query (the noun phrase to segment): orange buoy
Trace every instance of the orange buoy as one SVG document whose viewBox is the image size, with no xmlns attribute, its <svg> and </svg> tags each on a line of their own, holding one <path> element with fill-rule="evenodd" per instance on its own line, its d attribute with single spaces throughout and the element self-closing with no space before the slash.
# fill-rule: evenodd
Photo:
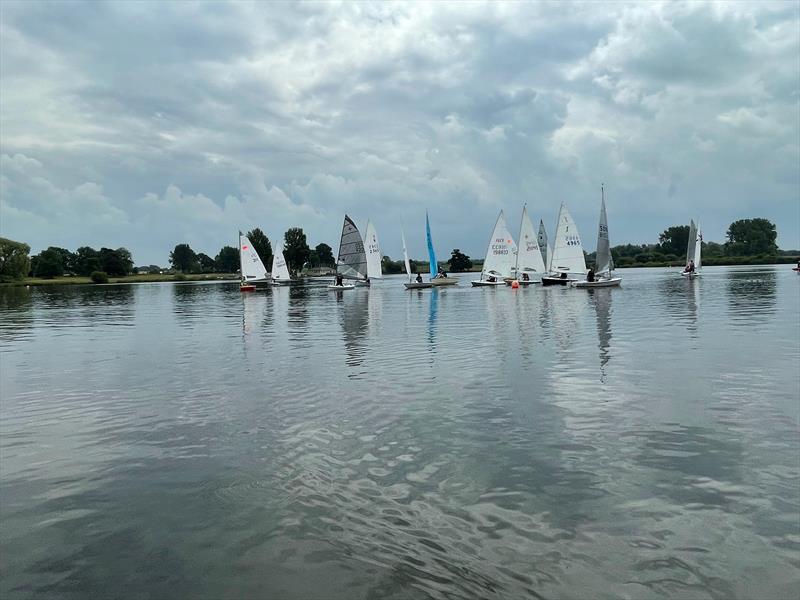
<svg viewBox="0 0 800 600">
<path fill-rule="evenodd" d="M 513 280 L 511 284 L 512 289 L 518 289 L 519 287 L 519 281 L 517 280 Z"/>
</svg>

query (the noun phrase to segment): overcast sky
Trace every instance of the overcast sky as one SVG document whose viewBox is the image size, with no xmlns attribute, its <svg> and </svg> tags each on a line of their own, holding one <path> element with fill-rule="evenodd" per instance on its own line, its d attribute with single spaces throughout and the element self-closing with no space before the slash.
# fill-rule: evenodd
<svg viewBox="0 0 800 600">
<path fill-rule="evenodd" d="M 611 244 L 654 242 L 664 228 L 698 218 L 707 240 L 722 241 L 730 221 L 761 215 L 777 223 L 781 248 L 800 248 L 800 6 L 797 2 L 641 3 L 381 3 L 235 4 L 206 2 L 50 3 L 0 2 L 0 149 L 2 154 L 0 235 L 29 243 L 35 253 L 49 245 L 129 247 L 137 264 L 166 264 L 169 251 L 180 241 L 214 256 L 223 244 L 236 245 L 237 230 L 261 227 L 272 240 L 293 225 L 303 227 L 312 246 L 323 241 L 336 248 L 345 211 L 363 228 L 368 217 L 375 222 L 384 254 L 400 256 L 400 225 L 403 221 L 412 257 L 424 257 L 424 211 L 429 209 L 437 253 L 444 259 L 454 247 L 481 257 L 498 211 L 504 208 L 511 231 L 516 231 L 524 201 L 536 222 L 543 217 L 551 235 L 560 201 L 568 203 L 590 252 L 595 245 L 601 182 L 605 182 Z"/>
</svg>

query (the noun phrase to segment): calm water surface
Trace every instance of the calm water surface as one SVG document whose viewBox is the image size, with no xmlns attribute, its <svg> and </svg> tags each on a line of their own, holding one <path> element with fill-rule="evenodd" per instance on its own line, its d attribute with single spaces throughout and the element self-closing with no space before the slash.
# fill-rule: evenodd
<svg viewBox="0 0 800 600">
<path fill-rule="evenodd" d="M 707 268 L 701 280 L 685 281 L 672 270 L 625 270 L 622 289 L 592 291 L 555 288 L 471 289 L 465 276 L 459 288 L 406 292 L 397 278 L 337 295 L 320 283 L 241 294 L 234 283 L 0 289 L 0 598 L 692 598 L 794 598 L 800 578 L 800 276 L 782 267 Z"/>
</svg>

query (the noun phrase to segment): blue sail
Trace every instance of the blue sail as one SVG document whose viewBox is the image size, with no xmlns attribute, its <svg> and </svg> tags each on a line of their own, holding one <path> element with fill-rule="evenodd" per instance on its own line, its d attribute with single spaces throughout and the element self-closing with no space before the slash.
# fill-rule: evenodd
<svg viewBox="0 0 800 600">
<path fill-rule="evenodd" d="M 430 264 L 430 278 L 433 279 L 437 273 L 438 270 L 435 252 L 433 247 L 428 216 L 427 211 L 426 212 L 426 233 L 429 256 Z"/>
</svg>

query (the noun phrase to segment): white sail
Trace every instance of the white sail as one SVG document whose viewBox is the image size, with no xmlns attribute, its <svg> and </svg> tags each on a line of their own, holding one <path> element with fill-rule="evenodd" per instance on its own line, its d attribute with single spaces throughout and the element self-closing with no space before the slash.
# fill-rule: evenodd
<svg viewBox="0 0 800 600">
<path fill-rule="evenodd" d="M 409 281 L 411 281 L 411 268 L 409 259 L 407 251 L 407 247 L 404 235 L 404 232 L 401 228 L 401 232 L 403 255 L 406 272 L 409 278 Z"/>
<path fill-rule="evenodd" d="M 278 281 L 286 281 L 290 280 L 290 275 L 286 261 L 282 249 L 277 246 L 273 258 L 272 270 L 271 275 L 273 280 Z"/>
<path fill-rule="evenodd" d="M 365 232 L 364 243 L 367 265 L 367 274 L 370 279 L 378 279 L 382 278 L 382 266 L 381 261 L 382 257 L 375 228 L 373 224 L 368 220 Z"/>
<path fill-rule="evenodd" d="M 697 229 L 695 224 L 693 220 L 690 221 L 688 240 L 687 245 L 687 250 L 686 267 L 691 262 L 695 260 Z"/>
<path fill-rule="evenodd" d="M 701 268 L 702 264 L 701 260 L 702 238 L 702 234 L 699 228 L 699 224 L 698 222 L 697 233 L 695 243 L 694 257 L 695 265 L 695 269 L 698 270 Z"/>
<path fill-rule="evenodd" d="M 602 191 L 601 208 L 598 231 L 598 235 L 595 264 L 596 274 L 610 273 L 613 268 L 610 250 L 610 244 L 607 221 L 606 209 L 604 201 L 604 191 Z"/>
<path fill-rule="evenodd" d="M 251 243 L 248 237 L 243 235 L 240 230 L 239 235 L 240 263 L 241 277 L 243 281 L 263 281 L 267 279 L 267 272 L 257 252 Z"/>
<path fill-rule="evenodd" d="M 587 270 L 582 245 L 576 224 L 564 203 L 562 203 L 560 208 L 554 246 L 550 263 L 550 271 L 556 273 L 576 273 L 585 274 Z"/>
<path fill-rule="evenodd" d="M 354 279 L 365 279 L 367 276 L 367 269 L 366 256 L 362 239 L 360 233 L 352 220 L 345 214 L 340 243 L 336 269 L 338 273 L 345 278 Z"/>
<path fill-rule="evenodd" d="M 546 270 L 550 271 L 550 263 L 548 262 L 552 256 L 552 252 L 549 246 L 545 226 L 541 219 L 538 234 L 538 242 L 539 248 Z"/>
<path fill-rule="evenodd" d="M 517 260 L 517 278 L 521 272 L 545 274 L 546 270 L 543 258 L 540 249 L 539 240 L 534 230 L 534 227 L 528 215 L 526 206 L 522 212 Z M 543 232 L 541 227 L 539 233 Z"/>
<path fill-rule="evenodd" d="M 517 248 L 508 229 L 503 214 L 502 209 L 499 214 L 488 245 L 482 272 L 482 276 L 510 277 L 516 262 L 516 254 Z"/>
</svg>

